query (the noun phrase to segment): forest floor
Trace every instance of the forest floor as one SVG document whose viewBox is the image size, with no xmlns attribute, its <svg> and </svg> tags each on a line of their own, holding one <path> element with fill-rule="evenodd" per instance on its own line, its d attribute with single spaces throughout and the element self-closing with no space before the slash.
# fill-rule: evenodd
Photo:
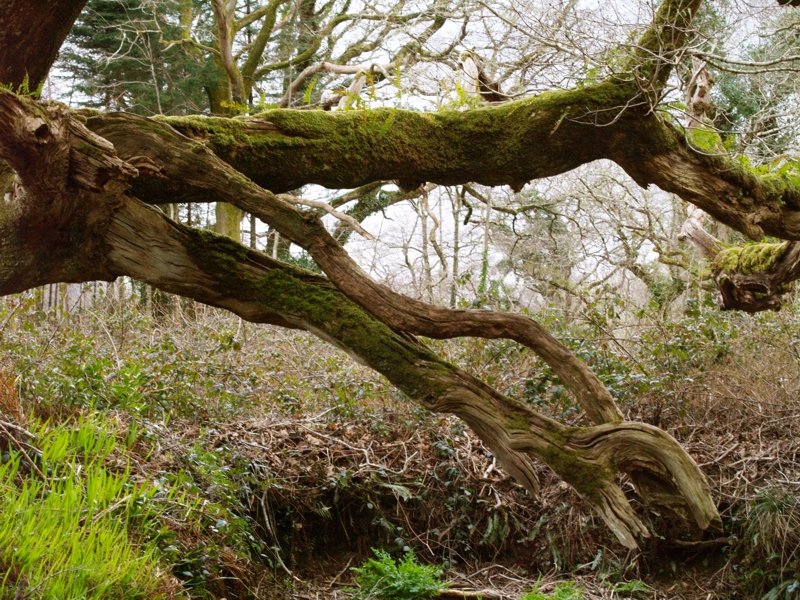
<svg viewBox="0 0 800 600">
<path fill-rule="evenodd" d="M 661 516 L 641 511 L 659 534 L 637 553 L 625 550 L 572 490 L 541 467 L 541 497 L 532 498 L 509 478 L 476 436 L 458 420 L 419 409 L 368 370 L 310 336 L 249 325 L 210 309 L 198 308 L 158 319 L 121 307 L 107 312 L 26 317 L 25 297 L 1 308 L 0 439 L 5 461 L 22 451 L 19 470 L 3 484 L 23 489 L 31 477 L 41 477 L 54 495 L 64 469 L 91 490 L 87 474 L 94 465 L 120 479 L 119 490 L 81 513 L 99 526 L 126 527 L 134 552 L 142 552 L 158 574 L 156 588 L 141 594 L 99 597 L 290 598 L 366 598 L 355 590 L 355 571 L 380 548 L 399 560 L 411 550 L 417 563 L 438 565 L 451 589 L 440 597 L 601 599 L 614 598 L 795 598 L 800 586 L 800 327 L 792 315 L 744 317 L 709 312 L 669 322 L 640 323 L 635 345 L 584 331 L 569 331 L 570 342 L 612 390 L 629 419 L 650 422 L 674 434 L 707 474 L 724 522 L 724 531 L 693 537 L 660 530 Z M 470 341 L 431 344 L 473 373 L 566 423 L 581 424 L 583 419 L 558 382 L 537 359 L 511 343 Z M 33 569 L 4 545 L 3 530 L 16 527 L 7 512 L 0 526 L 0 567 L 7 565 L 3 589 L 35 589 Z M 107 450 L 87 450 L 83 430 L 94 440 L 109 438 Z M 71 431 L 73 450 L 55 450 L 61 431 Z"/>
</svg>

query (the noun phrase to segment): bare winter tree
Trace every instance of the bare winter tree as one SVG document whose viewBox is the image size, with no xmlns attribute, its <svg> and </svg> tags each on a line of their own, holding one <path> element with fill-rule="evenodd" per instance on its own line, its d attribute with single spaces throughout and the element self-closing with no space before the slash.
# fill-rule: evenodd
<svg viewBox="0 0 800 600">
<path fill-rule="evenodd" d="M 9 294 L 52 282 L 110 281 L 124 275 L 235 313 L 248 320 L 307 330 L 341 348 L 379 372 L 412 399 L 431 410 L 459 415 L 486 443 L 509 472 L 533 493 L 537 489 L 534 462 L 543 461 L 593 506 L 622 542 L 631 548 L 650 533 L 619 485 L 619 475 L 627 474 L 643 501 L 702 531 L 720 522 L 704 476 L 689 455 L 663 430 L 641 423 L 625 422 L 608 391 L 581 361 L 530 318 L 514 314 L 444 308 L 408 298 L 370 279 L 325 228 L 316 209 L 308 210 L 283 193 L 311 183 L 339 190 L 393 179 L 405 190 L 418 190 L 424 183 L 502 185 L 518 189 L 531 180 L 561 173 L 602 157 L 614 161 L 640 186 L 659 185 L 749 237 L 800 238 L 800 188 L 789 178 L 761 176 L 726 156 L 700 151 L 658 107 L 675 66 L 692 40 L 692 24 L 702 0 L 664 0 L 635 42 L 615 48 L 613 66 L 571 87 L 474 109 L 425 113 L 390 108 L 338 111 L 275 109 L 244 117 L 143 117 L 130 114 L 75 111 L 56 103 L 42 103 L 31 93 L 45 78 L 61 42 L 86 0 L 0 0 L 0 157 L 6 164 L 0 184 L 0 293 Z M 434 354 L 417 336 L 441 339 L 462 336 L 512 339 L 534 350 L 568 386 L 593 424 L 582 427 L 564 425 L 495 390 Z M 305 272 L 225 238 L 173 222 L 156 205 L 183 203 L 227 202 L 255 216 L 312 256 L 324 275 Z M 239 102 L 248 95 L 247 71 L 227 53 L 221 29 L 219 61 L 230 75 L 232 101 Z M 247 18 L 230 11 L 235 2 L 213 2 L 218 26 Z M 522 18 L 510 21 L 514 35 L 534 34 Z M 515 87 L 496 76 L 506 94 Z M 519 71 L 531 67 L 520 56 Z"/>
</svg>

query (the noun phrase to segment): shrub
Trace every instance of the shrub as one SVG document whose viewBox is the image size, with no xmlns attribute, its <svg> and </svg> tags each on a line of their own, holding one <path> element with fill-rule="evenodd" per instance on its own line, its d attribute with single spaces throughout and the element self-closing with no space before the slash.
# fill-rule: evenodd
<svg viewBox="0 0 800 600">
<path fill-rule="evenodd" d="M 373 548 L 375 558 L 369 559 L 363 566 L 352 569 L 356 574 L 356 582 L 358 588 L 349 590 L 355 599 L 408 600 L 424 600 L 433 597 L 446 586 L 441 579 L 442 568 L 435 566 L 418 564 L 412 551 L 408 551 L 398 564 L 387 552 Z"/>
</svg>

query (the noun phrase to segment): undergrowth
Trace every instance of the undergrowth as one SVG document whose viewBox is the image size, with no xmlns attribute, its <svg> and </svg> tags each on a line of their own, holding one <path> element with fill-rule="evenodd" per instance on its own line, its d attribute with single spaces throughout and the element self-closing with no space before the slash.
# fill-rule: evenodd
<svg viewBox="0 0 800 600">
<path fill-rule="evenodd" d="M 0 559 L 4 572 L 0 586 L 0 598 L 60 598 L 113 599 L 178 597 L 178 590 L 165 575 L 159 562 L 157 549 L 153 545 L 134 543 L 130 524 L 149 517 L 142 508 L 155 490 L 149 486 L 133 484 L 128 469 L 113 473 L 104 464 L 117 445 L 115 435 L 94 420 L 80 420 L 76 423 L 50 427 L 46 424 L 38 424 L 30 441 L 5 452 L 0 467 Z"/>
<path fill-rule="evenodd" d="M 596 315 L 581 323 L 553 328 L 608 384 L 628 418 L 662 426 L 683 443 L 708 475 L 724 521 L 725 532 L 696 551 L 648 550 L 638 558 L 627 555 L 574 493 L 541 467 L 542 497 L 535 501 L 509 479 L 488 449 L 457 419 L 433 415 L 408 403 L 377 376 L 308 336 L 249 325 L 209 308 L 158 319 L 121 303 L 102 310 L 28 318 L 23 296 L 0 305 L 0 440 L 3 452 L 0 563 L 7 598 L 24 588 L 29 597 L 114 597 L 117 589 L 129 590 L 118 597 L 295 598 L 302 579 L 327 578 L 354 589 L 345 560 L 373 560 L 370 572 L 400 570 L 406 562 L 383 558 L 413 552 L 444 568 L 442 580 L 502 565 L 519 598 L 541 576 L 579 579 L 579 583 L 538 588 L 522 598 L 622 597 L 639 598 L 751 597 L 788 598 L 800 588 L 800 508 L 797 503 L 800 408 L 800 330 L 792 316 L 741 317 L 697 306 L 677 320 L 641 320 L 637 334 L 624 341 L 608 335 L 614 324 Z M 429 342 L 482 379 L 571 425 L 586 423 L 562 384 L 535 356 L 508 341 Z M 45 549 L 29 532 L 38 528 L 51 543 Z M 657 591 L 664 578 L 674 580 L 667 594 Z M 643 515 L 657 526 L 659 515 Z M 75 551 L 50 552 L 50 545 Z"/>
<path fill-rule="evenodd" d="M 531 591 L 522 595 L 519 600 L 583 600 L 584 596 L 583 591 L 572 582 L 559 583 L 552 592 L 546 593 L 538 591 Z"/>
</svg>

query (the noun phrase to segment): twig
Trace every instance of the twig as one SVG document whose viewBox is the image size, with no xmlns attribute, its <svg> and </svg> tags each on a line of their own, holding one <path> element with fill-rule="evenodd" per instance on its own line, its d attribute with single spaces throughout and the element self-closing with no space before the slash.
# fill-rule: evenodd
<svg viewBox="0 0 800 600">
<path fill-rule="evenodd" d="M 330 581 L 326 589 L 331 589 L 336 583 L 343 574 L 348 570 L 354 559 L 352 556 L 348 561 L 344 568 L 340 570 L 338 574 Z"/>
<path fill-rule="evenodd" d="M 302 199 L 286 194 L 277 194 L 277 197 L 284 201 L 294 205 L 303 206 L 320 209 L 335 217 L 337 219 L 345 223 L 365 238 L 371 241 L 375 240 L 374 236 L 363 228 L 357 220 L 350 216 L 335 209 L 325 202 L 321 201 L 306 199 Z"/>
<path fill-rule="evenodd" d="M 449 599 L 468 599 L 472 598 L 484 600 L 509 600 L 513 597 L 490 590 L 460 589 L 451 588 L 443 590 L 437 593 L 436 598 Z"/>
<path fill-rule="evenodd" d="M 130 501 L 133 496 L 129 494 L 102 510 L 96 513 L 92 517 L 92 523 L 96 522 L 103 517 Z M 83 523 L 83 518 L 81 521 L 81 526 Z"/>
</svg>

